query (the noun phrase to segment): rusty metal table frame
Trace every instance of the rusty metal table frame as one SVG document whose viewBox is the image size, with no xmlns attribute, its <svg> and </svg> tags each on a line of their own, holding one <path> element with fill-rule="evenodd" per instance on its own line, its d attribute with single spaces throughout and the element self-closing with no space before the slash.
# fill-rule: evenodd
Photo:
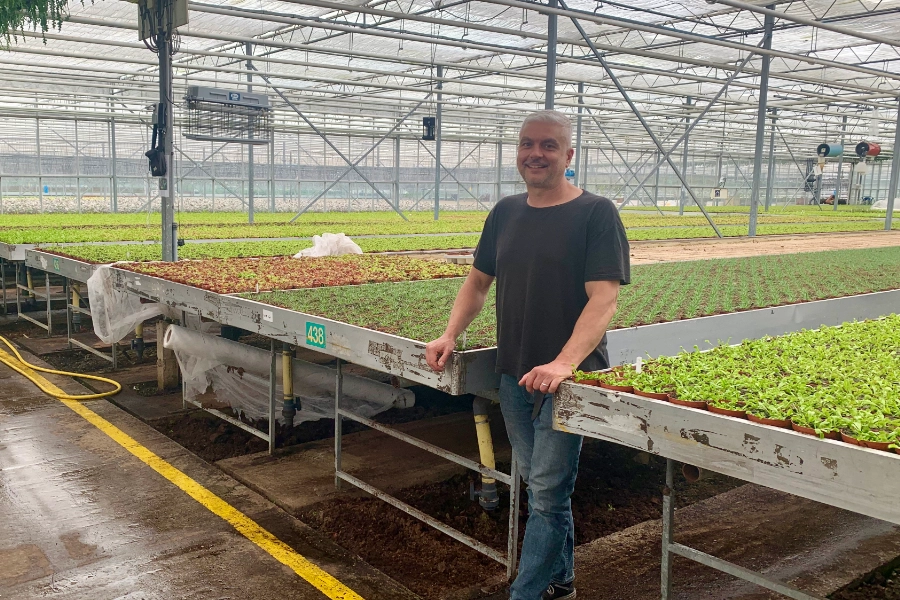
<svg viewBox="0 0 900 600">
<path fill-rule="evenodd" d="M 310 348 L 306 333 L 310 325 L 322 327 L 324 342 L 313 349 L 339 359 L 335 396 L 335 457 L 336 485 L 343 481 L 360 488 L 393 505 L 490 557 L 506 565 L 510 576 L 514 573 L 518 523 L 511 518 L 508 554 L 504 556 L 341 470 L 342 419 L 351 419 L 507 484 L 511 486 L 511 501 L 518 499 L 518 477 L 504 474 L 401 433 L 340 408 L 343 361 L 353 362 L 455 394 L 485 392 L 496 387 L 496 375 L 492 372 L 496 348 L 454 353 L 444 373 L 434 373 L 424 364 L 424 343 L 230 295 L 216 294 L 193 287 L 116 268 L 116 288 L 188 313 L 267 336 L 297 346 Z M 900 292 L 892 291 L 662 324 L 611 333 L 611 347 L 615 348 L 618 336 L 623 341 L 620 353 L 627 358 L 633 352 L 626 341 L 641 340 L 645 330 L 653 328 L 651 339 L 671 338 L 664 329 L 677 333 L 679 346 L 700 335 L 707 339 L 709 330 L 728 337 L 746 337 L 742 331 L 752 325 L 755 336 L 788 332 L 852 315 L 861 318 L 876 316 L 900 297 Z M 815 600 L 811 596 L 727 562 L 672 542 L 674 500 L 673 457 L 667 456 L 667 492 L 664 498 L 663 597 L 667 600 L 671 594 L 671 555 L 678 554 L 800 600 Z M 694 462 L 711 470 L 723 472 L 705 462 L 699 456 Z M 272 450 L 275 436 L 271 430 L 268 439 Z M 586 435 L 611 439 L 585 431 L 577 431 Z M 785 491 L 797 493 L 792 483 Z M 759 329 L 760 318 L 766 320 L 765 327 Z M 750 481 L 739 474 L 726 473 Z M 559 397 L 569 388 L 567 383 Z"/>
<path fill-rule="evenodd" d="M 672 557 L 679 555 L 798 600 L 821 600 L 790 586 L 700 551 L 674 542 L 674 460 L 900 525 L 900 455 L 863 448 L 798 433 L 669 403 L 572 383 L 564 383 L 554 399 L 554 427 L 559 430 L 605 440 L 665 457 L 667 461 L 666 482 L 663 498 L 663 526 L 661 583 L 663 600 L 672 599 Z"/>
<path fill-rule="evenodd" d="M 514 458 L 509 475 L 341 408 L 343 393 L 343 362 L 350 362 L 384 372 L 455 395 L 470 393 L 489 393 L 498 386 L 499 376 L 494 372 L 495 348 L 454 353 L 442 374 L 432 371 L 425 362 L 425 343 L 262 303 L 235 295 L 217 294 L 194 287 L 113 267 L 116 288 L 149 300 L 166 304 L 183 312 L 263 335 L 271 339 L 324 353 L 337 359 L 335 398 L 335 486 L 345 482 L 365 491 L 498 562 L 506 566 L 508 576 L 514 576 L 517 557 L 520 480 Z M 352 420 L 510 486 L 510 512 L 506 553 L 502 553 L 457 530 L 444 524 L 385 492 L 342 470 L 341 451 L 344 419 Z M 323 332 L 320 340 L 310 343 L 308 332 L 311 326 Z"/>
<path fill-rule="evenodd" d="M 15 288 L 16 292 L 15 296 L 16 302 L 17 318 L 25 320 L 39 327 L 47 332 L 47 337 L 52 337 L 52 300 L 50 280 L 50 273 L 44 272 L 45 284 L 45 291 L 39 291 L 36 286 L 20 283 L 21 279 L 21 274 L 25 271 L 27 277 L 29 268 L 20 262 L 15 262 Z M 24 313 L 22 309 L 22 291 L 28 292 L 29 296 L 36 299 L 41 297 L 46 303 L 46 323 L 43 323 L 36 319 Z"/>
<path fill-rule="evenodd" d="M 66 321 L 67 341 L 69 349 L 77 347 L 110 362 L 115 370 L 118 366 L 117 360 L 118 342 L 112 342 L 110 353 L 103 352 L 72 337 L 76 315 L 84 315 L 91 317 L 90 309 L 75 304 L 73 300 L 73 293 L 77 294 L 79 298 L 87 304 L 87 298 L 81 295 L 79 284 L 84 284 L 94 272 L 99 265 L 94 264 L 33 249 L 26 249 L 24 263 L 25 267 L 43 271 L 49 274 L 55 274 L 63 277 L 65 283 L 64 288 L 66 311 Z"/>
</svg>

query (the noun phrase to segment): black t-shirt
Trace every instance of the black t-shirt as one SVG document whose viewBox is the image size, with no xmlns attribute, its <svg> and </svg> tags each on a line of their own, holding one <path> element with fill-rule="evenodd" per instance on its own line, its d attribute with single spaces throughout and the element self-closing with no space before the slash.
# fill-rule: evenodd
<svg viewBox="0 0 900 600">
<path fill-rule="evenodd" d="M 527 193 L 502 198 L 488 215 L 475 255 L 474 268 L 496 278 L 498 354 L 496 372 L 520 378 L 534 367 L 554 360 L 572 335 L 576 322 L 588 301 L 585 282 L 617 279 L 622 285 L 630 282 L 629 247 L 624 227 L 613 203 L 605 198 L 585 192 L 577 198 L 564 204 L 543 208 L 530 207 L 527 203 Z M 605 334 L 600 344 L 579 366 L 582 370 L 595 370 L 609 367 Z"/>
</svg>

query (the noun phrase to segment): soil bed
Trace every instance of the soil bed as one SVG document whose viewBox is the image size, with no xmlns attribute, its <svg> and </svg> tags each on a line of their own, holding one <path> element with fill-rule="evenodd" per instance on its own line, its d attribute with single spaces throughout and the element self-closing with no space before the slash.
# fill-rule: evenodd
<svg viewBox="0 0 900 600">
<path fill-rule="evenodd" d="M 174 263 L 122 263 L 119 268 L 219 293 L 234 293 L 258 290 L 272 290 L 354 285 L 370 283 L 466 276 L 468 267 L 398 256 L 370 255 L 347 255 L 343 256 L 297 259 L 284 257 L 264 258 L 240 258 L 181 261 Z"/>
<path fill-rule="evenodd" d="M 489 591 L 503 585 L 505 570 L 502 566 L 379 500 L 371 498 L 330 500 L 301 511 L 297 517 L 425 598 L 443 598 L 452 592 L 464 589 Z M 665 461 L 618 445 L 595 440 L 585 440 L 576 488 L 572 498 L 576 530 L 576 543 L 585 543 L 644 521 L 660 518 L 665 469 Z M 500 486 L 500 509 L 492 513 L 485 512 L 477 503 L 469 500 L 469 486 L 474 477 L 467 474 L 440 483 L 417 486 L 398 492 L 397 497 L 445 523 L 505 553 L 509 497 L 505 486 Z M 677 501 L 681 507 L 741 485 L 739 481 L 715 474 L 689 486 L 679 473 L 676 483 L 680 485 Z M 527 507 L 524 499 L 519 509 L 520 539 L 524 534 Z M 508 470 L 509 465 L 500 465 L 500 470 Z"/>
<path fill-rule="evenodd" d="M 617 312 L 609 327 L 615 329 L 839 297 L 900 288 L 900 247 L 894 247 L 696 261 L 636 266 L 632 271 L 633 283 L 621 289 Z M 258 301 L 420 341 L 433 340 L 443 333 L 447 317 L 463 280 L 458 277 L 435 280 L 269 292 L 244 296 Z M 483 309 L 460 339 L 461 350 L 493 346 L 496 342 L 493 286 Z"/>
<path fill-rule="evenodd" d="M 876 571 L 860 585 L 845 588 L 829 596 L 833 600 L 900 600 L 900 567 L 896 567 L 886 571 Z M 900 563 L 900 557 L 894 561 L 895 564 Z"/>
<path fill-rule="evenodd" d="M 269 447 L 266 442 L 235 426 L 205 411 L 194 410 L 189 412 L 149 421 L 151 426 L 208 462 L 214 462 L 228 458 L 264 451 Z M 451 396 L 424 386 L 415 386 L 411 388 L 416 398 L 415 406 L 403 409 L 393 408 L 373 417 L 378 423 L 397 424 L 459 412 L 472 411 L 472 396 Z M 288 429 L 279 424 L 276 425 L 276 445 L 280 448 L 333 437 L 334 431 L 334 419 L 321 419 L 317 421 L 306 421 Z M 363 425 L 345 419 L 343 427 L 344 435 L 366 429 Z M 151 396 L 157 393 L 156 384 L 135 387 L 139 394 Z M 268 420 L 249 423 L 264 432 L 268 432 Z"/>
<path fill-rule="evenodd" d="M 42 355 L 42 359 L 57 369 L 77 373 L 101 374 L 106 373 L 117 373 L 120 369 L 141 364 L 151 364 L 156 362 L 156 343 L 146 344 L 142 360 L 138 360 L 137 353 L 133 350 L 127 349 L 120 346 L 117 352 L 117 368 L 114 369 L 111 362 L 104 359 L 82 349 L 74 349 L 61 352 L 54 352 Z"/>
</svg>

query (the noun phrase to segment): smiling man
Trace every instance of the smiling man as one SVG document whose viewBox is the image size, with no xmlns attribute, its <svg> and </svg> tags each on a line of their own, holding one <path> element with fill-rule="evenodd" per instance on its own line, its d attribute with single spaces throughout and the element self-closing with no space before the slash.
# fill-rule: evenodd
<svg viewBox="0 0 900 600">
<path fill-rule="evenodd" d="M 516 163 L 528 193 L 502 198 L 488 215 L 472 268 L 455 301 L 445 333 L 425 347 L 428 364 L 440 372 L 454 349 L 456 340 L 482 309 L 488 292 L 496 277 L 498 354 L 496 368 L 501 375 L 500 400 L 506 428 L 527 489 L 529 513 L 517 577 L 511 587 L 511 600 L 574 600 L 574 530 L 570 498 L 574 488 L 582 437 L 552 430 L 552 395 L 576 367 L 586 371 L 609 367 L 605 331 L 616 309 L 619 286 L 630 281 L 629 249 L 624 228 L 612 201 L 580 190 L 565 179 L 565 171 L 573 157 L 571 122 L 563 113 L 542 110 L 527 116 L 520 129 Z"/>
</svg>

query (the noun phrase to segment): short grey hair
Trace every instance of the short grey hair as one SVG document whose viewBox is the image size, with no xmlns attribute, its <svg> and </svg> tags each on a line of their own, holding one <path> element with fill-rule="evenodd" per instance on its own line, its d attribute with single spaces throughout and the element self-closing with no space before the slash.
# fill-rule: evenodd
<svg viewBox="0 0 900 600">
<path fill-rule="evenodd" d="M 556 125 L 562 128 L 565 141 L 570 149 L 572 146 L 572 137 L 573 129 L 570 119 L 565 114 L 555 110 L 541 110 L 530 114 L 524 119 L 520 128 L 520 135 L 522 130 L 528 124 L 536 122 L 552 124 Z"/>
</svg>

